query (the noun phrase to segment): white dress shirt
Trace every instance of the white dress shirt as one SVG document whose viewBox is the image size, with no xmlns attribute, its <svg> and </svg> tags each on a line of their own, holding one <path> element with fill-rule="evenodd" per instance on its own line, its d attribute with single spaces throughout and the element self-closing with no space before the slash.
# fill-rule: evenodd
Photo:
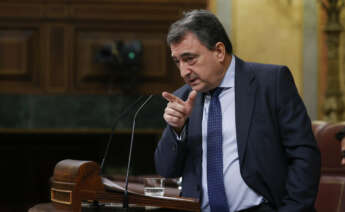
<svg viewBox="0 0 345 212">
<path fill-rule="evenodd" d="M 222 118 L 223 148 L 223 169 L 225 189 L 230 212 L 241 210 L 258 205 L 264 201 L 262 196 L 259 195 L 250 188 L 246 184 L 241 176 L 240 172 L 238 152 L 236 135 L 235 114 L 235 88 L 234 84 L 235 74 L 235 57 L 232 55 L 232 60 L 230 65 L 226 72 L 225 76 L 219 87 L 225 88 L 219 96 L 220 104 L 221 102 Z M 203 151 L 202 160 L 202 197 L 201 208 L 202 212 L 210 212 L 207 184 L 207 129 L 208 113 L 211 96 L 207 93 L 204 98 L 204 103 L 202 123 L 202 147 Z"/>
</svg>

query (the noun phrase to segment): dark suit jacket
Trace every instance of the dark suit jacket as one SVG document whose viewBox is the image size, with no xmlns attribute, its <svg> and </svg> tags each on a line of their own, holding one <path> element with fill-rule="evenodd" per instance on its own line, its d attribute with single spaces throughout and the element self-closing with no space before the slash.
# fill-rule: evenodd
<svg viewBox="0 0 345 212">
<path fill-rule="evenodd" d="M 317 194 L 320 175 L 320 154 L 311 127 L 311 122 L 304 105 L 298 93 L 292 76 L 288 68 L 284 66 L 248 63 L 236 58 L 235 75 L 235 106 L 237 142 L 241 175 L 248 186 L 261 195 L 279 211 L 294 212 L 315 211 L 314 204 Z M 169 125 L 165 130 L 155 152 L 155 163 L 157 172 L 164 177 L 183 177 L 182 188 L 182 196 L 200 198 L 201 192 L 201 183 L 202 141 L 201 128 L 203 105 L 203 94 L 198 93 L 194 107 L 186 126 L 186 141 L 178 142 L 175 135 Z M 174 93 L 181 98 L 186 99 L 191 89 L 187 84 Z"/>
</svg>

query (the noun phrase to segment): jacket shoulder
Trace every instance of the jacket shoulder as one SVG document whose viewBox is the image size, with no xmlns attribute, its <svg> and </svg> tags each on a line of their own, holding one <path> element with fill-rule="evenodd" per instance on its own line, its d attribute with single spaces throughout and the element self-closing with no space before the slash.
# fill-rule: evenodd
<svg viewBox="0 0 345 212">
<path fill-rule="evenodd" d="M 277 79 L 277 76 L 282 76 L 289 75 L 291 76 L 292 74 L 288 67 L 283 65 L 267 64 L 251 62 L 244 62 L 242 65 L 243 69 L 248 71 L 252 73 L 257 79 L 266 81 L 267 82 L 269 80 L 273 80 Z"/>
<path fill-rule="evenodd" d="M 267 74 L 272 72 L 287 69 L 288 71 L 288 67 L 283 65 L 267 64 L 251 62 L 246 62 L 245 65 L 247 68 L 256 73 L 260 73 Z"/>
</svg>

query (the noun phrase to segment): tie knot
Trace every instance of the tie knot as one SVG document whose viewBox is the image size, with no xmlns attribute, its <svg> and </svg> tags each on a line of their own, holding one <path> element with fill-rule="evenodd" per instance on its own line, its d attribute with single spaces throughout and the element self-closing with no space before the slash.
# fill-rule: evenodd
<svg viewBox="0 0 345 212">
<path fill-rule="evenodd" d="M 222 92 L 223 88 L 222 87 L 218 87 L 210 91 L 211 96 L 214 97 L 218 97 L 221 92 Z"/>
</svg>

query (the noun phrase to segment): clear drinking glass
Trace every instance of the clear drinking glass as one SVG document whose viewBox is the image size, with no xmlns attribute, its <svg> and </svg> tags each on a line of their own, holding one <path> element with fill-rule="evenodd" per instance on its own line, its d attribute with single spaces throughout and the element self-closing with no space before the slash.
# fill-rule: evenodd
<svg viewBox="0 0 345 212">
<path fill-rule="evenodd" d="M 144 194 L 148 196 L 164 196 L 165 189 L 164 182 L 165 184 L 165 179 L 163 178 L 144 178 Z"/>
</svg>

